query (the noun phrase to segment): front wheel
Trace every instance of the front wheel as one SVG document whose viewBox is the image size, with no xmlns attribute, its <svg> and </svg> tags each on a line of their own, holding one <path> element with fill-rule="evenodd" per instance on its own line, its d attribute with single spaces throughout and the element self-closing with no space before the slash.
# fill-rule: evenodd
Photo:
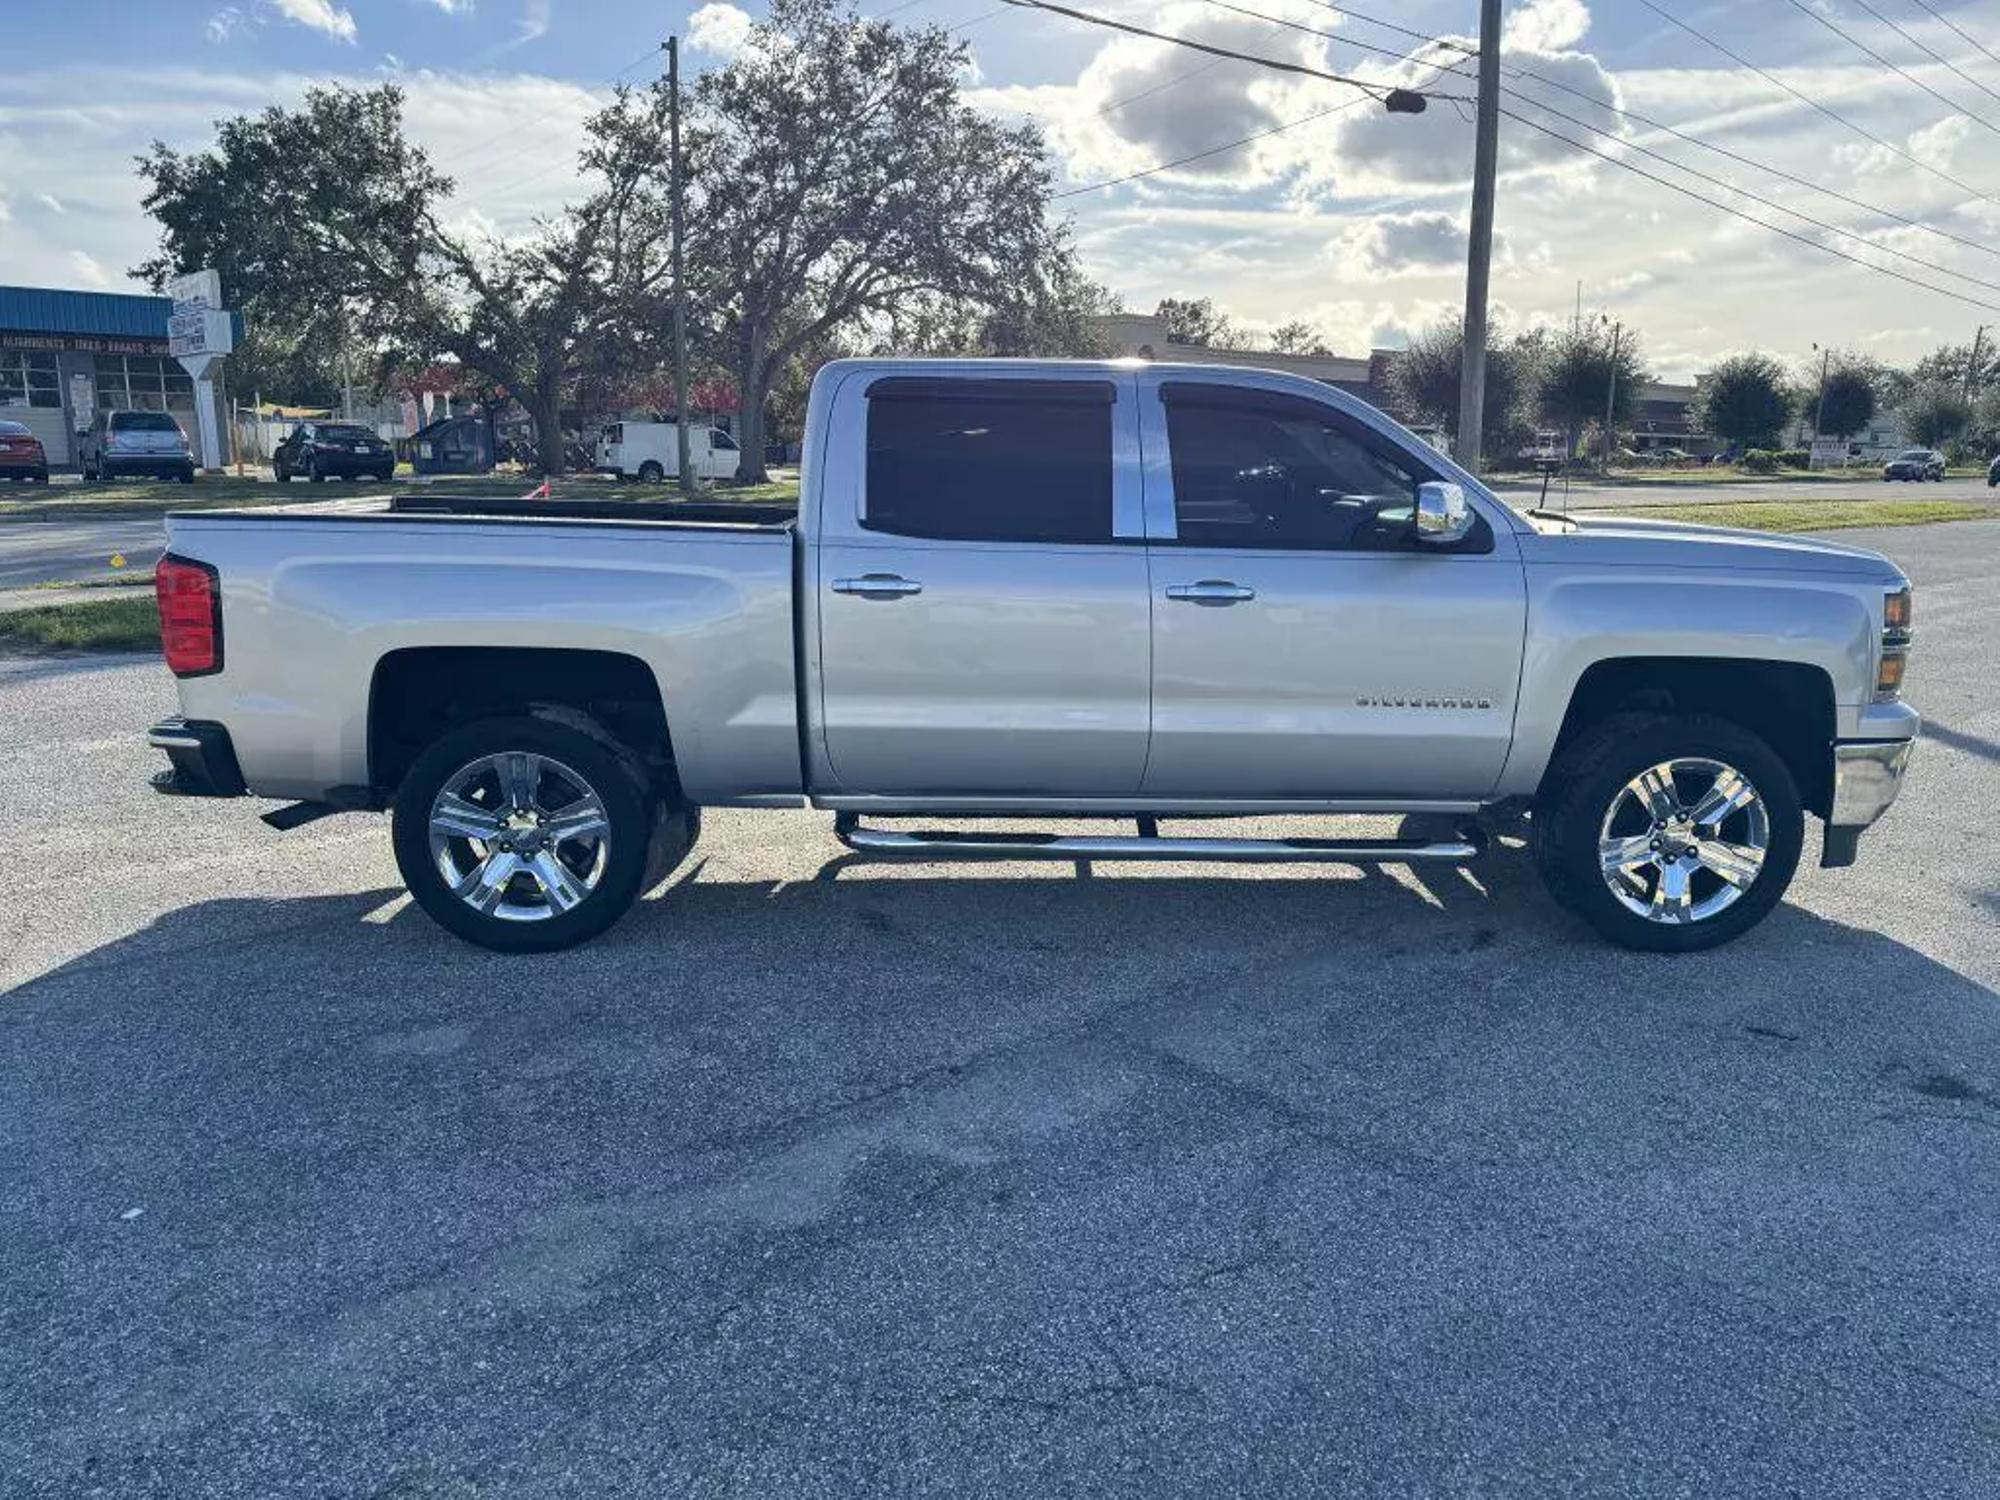
<svg viewBox="0 0 2000 1500">
<path fill-rule="evenodd" d="M 1620 947 L 1676 953 L 1710 948 L 1731 940 L 1755 925 L 1781 900 L 1796 870 L 1803 839 L 1803 808 L 1790 769 L 1762 738 L 1732 722 L 1705 715 L 1616 715 L 1578 736 L 1552 770 L 1534 814 L 1534 852 L 1545 883 L 1557 901 Z"/>
<path fill-rule="evenodd" d="M 664 481 L 665 473 L 662 465 L 653 461 L 647 461 L 642 463 L 637 471 L 637 477 L 639 482 L 647 484 L 658 484 Z"/>
<path fill-rule="evenodd" d="M 502 952 L 549 952 L 585 941 L 610 927 L 640 895 L 656 852 L 656 806 L 637 769 L 613 744 L 564 723 L 522 715 L 484 719 L 445 733 L 416 759 L 395 796 L 392 829 L 398 865 L 415 900 L 443 927 L 470 942 Z"/>
</svg>

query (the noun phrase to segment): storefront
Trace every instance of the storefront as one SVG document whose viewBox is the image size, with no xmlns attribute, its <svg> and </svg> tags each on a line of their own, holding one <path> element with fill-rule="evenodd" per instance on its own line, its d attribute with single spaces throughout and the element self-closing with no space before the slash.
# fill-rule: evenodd
<svg viewBox="0 0 2000 1500">
<path fill-rule="evenodd" d="M 192 379 L 167 352 L 166 326 L 172 304 L 165 298 L 108 293 L 0 286 L 0 417 L 25 423 L 41 439 L 52 467 L 74 466 L 77 452 L 75 436 L 99 409 L 166 410 L 192 435 L 195 424 Z"/>
</svg>

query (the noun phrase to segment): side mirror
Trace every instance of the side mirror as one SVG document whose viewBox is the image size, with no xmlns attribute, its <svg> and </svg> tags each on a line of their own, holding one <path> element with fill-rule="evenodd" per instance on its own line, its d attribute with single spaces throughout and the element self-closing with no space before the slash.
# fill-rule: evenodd
<svg viewBox="0 0 2000 1500">
<path fill-rule="evenodd" d="M 1474 517 L 1462 487 L 1455 483 L 1431 481 L 1419 484 L 1415 509 L 1415 532 L 1419 543 L 1437 545 L 1453 543 L 1465 537 L 1471 529 Z"/>
</svg>

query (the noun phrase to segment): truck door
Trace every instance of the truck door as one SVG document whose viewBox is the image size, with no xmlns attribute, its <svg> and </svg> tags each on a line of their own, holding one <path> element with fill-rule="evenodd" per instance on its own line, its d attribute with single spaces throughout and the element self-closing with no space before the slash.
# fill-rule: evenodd
<svg viewBox="0 0 2000 1500">
<path fill-rule="evenodd" d="M 893 796 L 1094 796 L 1134 794 L 1142 778 L 1149 728 L 1149 608 L 1132 389 L 1128 375 L 1051 379 L 1040 370 L 1033 376 L 855 376 L 839 389 L 818 486 L 820 537 L 815 551 L 819 733 L 836 792 Z"/>
<path fill-rule="evenodd" d="M 1481 515 L 1471 535 L 1443 551 L 1416 542 L 1412 517 L 1417 484 L 1442 477 L 1414 444 L 1398 443 L 1332 402 L 1273 386 L 1175 379 L 1168 371 L 1139 376 L 1147 465 L 1150 576 L 1153 599 L 1153 734 L 1144 790 L 1148 796 L 1307 798 L 1395 796 L 1474 799 L 1494 787 L 1508 752 L 1524 641 L 1525 581 L 1512 529 Z"/>
</svg>

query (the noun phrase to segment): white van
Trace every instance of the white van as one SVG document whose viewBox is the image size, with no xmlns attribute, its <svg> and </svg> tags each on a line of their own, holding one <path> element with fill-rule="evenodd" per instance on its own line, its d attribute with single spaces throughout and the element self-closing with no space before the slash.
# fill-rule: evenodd
<svg viewBox="0 0 2000 1500">
<path fill-rule="evenodd" d="M 605 425 L 596 454 L 596 470 L 653 484 L 678 476 L 678 443 L 675 423 L 626 420 Z M 703 425 L 689 428 L 690 460 L 696 479 L 725 479 L 737 476 L 741 451 L 736 441 L 726 431 Z"/>
</svg>

